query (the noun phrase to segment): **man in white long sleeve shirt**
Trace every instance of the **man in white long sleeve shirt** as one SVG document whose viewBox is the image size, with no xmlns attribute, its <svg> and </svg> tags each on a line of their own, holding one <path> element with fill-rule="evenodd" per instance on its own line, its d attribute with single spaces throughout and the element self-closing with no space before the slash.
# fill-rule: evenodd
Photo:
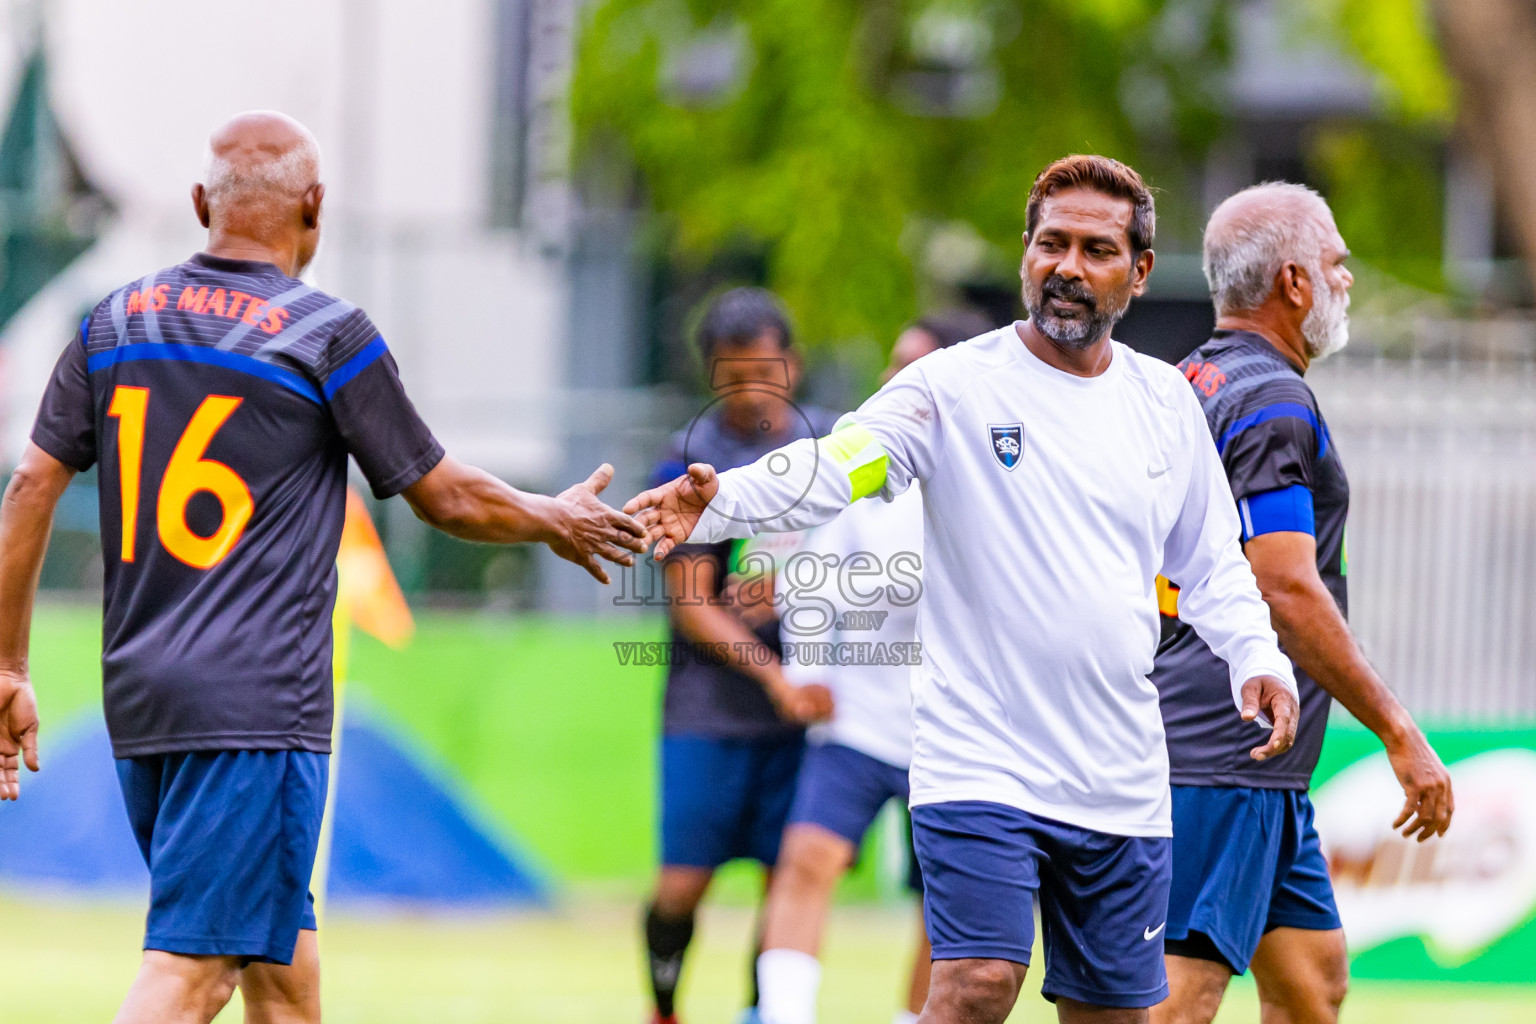
<svg viewBox="0 0 1536 1024">
<path fill-rule="evenodd" d="M 801 535 L 801 547 L 773 577 L 785 617 L 785 677 L 793 684 L 825 684 L 834 698 L 832 719 L 810 728 L 779 860 L 765 904 L 762 951 L 757 964 L 761 1024 L 815 1024 L 821 965 L 817 957 L 834 889 L 855 859 L 869 829 L 887 801 L 908 801 L 912 727 L 911 688 L 920 598 L 923 506 L 919 487 L 911 487 L 891 502 L 855 502 L 829 523 Z M 976 311 L 957 309 L 926 315 L 901 332 L 882 380 L 887 381 L 916 360 L 990 332 L 993 322 Z M 903 1009 L 894 1024 L 913 1024 L 926 999 L 931 966 L 922 922 Z M 921 895 L 921 873 L 914 861 L 908 873 L 907 886 Z"/>
<path fill-rule="evenodd" d="M 1262 759 L 1289 747 L 1296 723 L 1295 683 L 1241 550 L 1235 507 L 1198 404 L 1178 371 L 1111 341 L 1109 332 L 1152 268 L 1153 198 L 1134 170 L 1106 158 L 1077 156 L 1053 163 L 1036 179 L 1027 204 L 1023 278 L 1028 320 L 926 358 L 906 369 L 823 440 L 799 442 L 719 477 L 706 465 L 630 501 L 663 555 L 675 544 L 801 528 L 824 522 L 860 496 L 893 497 L 920 480 L 924 503 L 924 596 L 919 628 L 923 662 L 915 677 L 911 803 L 935 967 L 924 1023 L 1003 1022 L 1017 997 L 1033 941 L 1033 909 L 1038 896 L 1048 963 L 1043 989 L 1065 1021 L 1140 1022 L 1167 993 L 1161 950 L 1170 874 L 1168 766 L 1156 691 L 1148 679 L 1159 634 L 1156 575 L 1185 580 L 1180 613 L 1229 665 L 1232 696 L 1244 719 L 1271 718 L 1273 731 L 1252 755 Z"/>
</svg>

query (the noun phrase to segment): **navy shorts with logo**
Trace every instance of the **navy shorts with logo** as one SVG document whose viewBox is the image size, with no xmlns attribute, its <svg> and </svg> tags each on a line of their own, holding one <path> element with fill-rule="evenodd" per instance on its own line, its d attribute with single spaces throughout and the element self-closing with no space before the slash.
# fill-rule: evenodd
<svg viewBox="0 0 1536 1024">
<path fill-rule="evenodd" d="M 1184 954 L 1176 944 L 1190 940 L 1191 932 L 1205 936 L 1235 973 L 1244 974 L 1264 933 L 1280 926 L 1326 931 L 1342 927 L 1308 795 L 1304 791 L 1174 785 L 1173 789 L 1173 871 L 1167 933 L 1171 953 Z"/>
<path fill-rule="evenodd" d="M 713 868 L 740 857 L 754 859 L 768 866 L 775 865 L 805 746 L 802 734 L 764 739 L 717 738 L 690 734 L 664 735 L 661 744 L 661 821 L 662 861 L 663 865 Z"/>
<path fill-rule="evenodd" d="M 1034 910 L 1038 899 L 1047 961 L 1042 993 L 1052 1001 L 1060 997 L 1104 1007 L 1149 1007 L 1168 997 L 1162 938 L 1167 913 L 1171 840 L 1161 837 L 1129 837 L 1091 831 L 992 802 L 960 801 L 916 806 L 912 810 L 915 842 L 926 885 L 924 911 L 934 959 L 987 958 L 1029 964 L 1034 935 Z"/>
<path fill-rule="evenodd" d="M 317 850 L 327 788 L 328 755 L 299 751 L 221 751 L 140 756 L 116 761 L 128 817 L 152 878 L 144 948 L 180 954 L 236 956 L 247 962 L 291 963 L 299 931 L 318 927 L 309 886 Z"/>
<path fill-rule="evenodd" d="M 813 743 L 808 746 L 800 771 L 795 798 L 788 817 L 788 824 L 814 824 L 845 839 L 856 847 L 860 847 L 871 824 L 887 802 L 898 799 L 904 807 L 909 797 L 908 771 L 844 745 L 833 743 Z M 922 892 L 921 872 L 914 856 L 910 864 L 908 885 L 915 892 Z"/>
</svg>

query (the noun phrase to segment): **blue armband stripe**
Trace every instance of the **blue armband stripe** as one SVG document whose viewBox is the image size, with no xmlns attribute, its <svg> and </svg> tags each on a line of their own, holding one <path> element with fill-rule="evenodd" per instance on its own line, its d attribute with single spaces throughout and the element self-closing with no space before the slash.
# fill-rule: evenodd
<svg viewBox="0 0 1536 1024">
<path fill-rule="evenodd" d="M 1300 532 L 1315 536 L 1313 494 L 1305 485 L 1297 484 L 1283 488 L 1253 495 L 1238 501 L 1244 542 L 1262 534 L 1278 532 Z"/>
</svg>

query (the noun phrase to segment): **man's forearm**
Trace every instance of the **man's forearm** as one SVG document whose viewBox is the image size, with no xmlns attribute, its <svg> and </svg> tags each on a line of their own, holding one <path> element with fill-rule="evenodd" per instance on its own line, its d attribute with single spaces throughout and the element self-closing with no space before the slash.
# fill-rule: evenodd
<svg viewBox="0 0 1536 1024">
<path fill-rule="evenodd" d="M 521 492 L 479 468 L 446 460 L 404 494 L 417 516 L 433 527 L 460 539 L 488 543 L 548 542 L 556 537 L 553 499 L 546 496 Z"/>
<path fill-rule="evenodd" d="M 1390 749 L 1400 744 L 1417 731 L 1409 715 L 1364 657 L 1334 599 L 1320 581 L 1295 580 L 1274 588 L 1265 594 L 1276 630 L 1286 650 L 1295 663 L 1378 737 Z"/>
<path fill-rule="evenodd" d="M 39 464 L 30 452 L 12 476 L 0 505 L 0 670 L 24 671 L 26 667 L 31 616 L 37 585 L 51 530 L 54 507 L 73 473 Z"/>
<path fill-rule="evenodd" d="M 723 664 L 752 678 L 770 692 L 785 682 L 781 662 L 760 638 L 724 607 L 712 605 L 706 601 L 698 605 L 675 605 L 672 614 L 673 622 L 681 635 L 692 644 L 707 645 L 724 653 Z"/>
<path fill-rule="evenodd" d="M 752 464 L 720 473 L 718 491 L 700 519 L 690 539 L 696 543 L 711 543 L 730 538 L 748 538 L 763 532 L 786 532 L 810 528 L 830 521 L 853 501 L 879 490 L 885 483 L 887 457 L 870 433 L 852 424 L 820 440 L 802 439 L 766 455 Z"/>
</svg>

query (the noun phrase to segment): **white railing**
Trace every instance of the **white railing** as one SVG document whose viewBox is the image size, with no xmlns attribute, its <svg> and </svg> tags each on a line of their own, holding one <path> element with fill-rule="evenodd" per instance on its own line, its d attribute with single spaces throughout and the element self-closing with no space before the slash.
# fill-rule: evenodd
<svg viewBox="0 0 1536 1024">
<path fill-rule="evenodd" d="M 1372 357 L 1369 343 L 1340 359 L 1321 364 L 1309 374 L 1345 463 L 1352 490 L 1348 543 L 1351 620 L 1374 664 L 1414 713 L 1437 719 L 1536 719 L 1536 357 L 1536 331 L 1518 323 L 1483 333 L 1458 326 L 1439 337 L 1424 329 L 1413 331 L 1410 359 Z"/>
</svg>

